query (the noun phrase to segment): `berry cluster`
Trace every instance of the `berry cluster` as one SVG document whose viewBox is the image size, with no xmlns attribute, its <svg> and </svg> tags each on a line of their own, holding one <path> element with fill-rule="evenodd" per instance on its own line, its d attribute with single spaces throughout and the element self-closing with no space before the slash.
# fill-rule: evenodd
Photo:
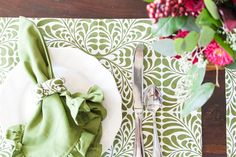
<svg viewBox="0 0 236 157">
<path fill-rule="evenodd" d="M 198 12 L 189 11 L 185 6 L 184 0 L 155 0 L 154 2 L 147 5 L 148 16 L 152 19 L 154 23 L 158 21 L 159 18 L 167 17 L 172 16 L 172 17 L 179 16 L 190 16 L 188 15 L 195 16 L 196 16 L 200 13 Z"/>
</svg>

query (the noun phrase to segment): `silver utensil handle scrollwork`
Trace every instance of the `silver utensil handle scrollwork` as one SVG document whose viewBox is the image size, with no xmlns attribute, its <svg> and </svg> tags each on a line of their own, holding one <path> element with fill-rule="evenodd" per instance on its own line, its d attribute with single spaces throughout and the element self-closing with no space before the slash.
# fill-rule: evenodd
<svg viewBox="0 0 236 157">
<path fill-rule="evenodd" d="M 134 149 L 134 153 L 133 157 L 143 157 L 145 156 L 144 149 L 144 145 L 142 131 L 142 124 L 143 110 L 141 109 L 135 109 L 135 136 Z"/>
<path fill-rule="evenodd" d="M 158 138 L 157 129 L 156 120 L 155 122 L 156 116 L 156 114 L 153 110 L 152 114 L 153 120 L 153 130 L 154 134 L 153 139 L 153 157 L 162 157 L 162 155 L 160 143 Z"/>
<path fill-rule="evenodd" d="M 157 128 L 156 115 L 157 110 L 161 108 L 162 106 L 161 92 L 160 91 L 156 86 L 157 85 L 149 85 L 145 91 L 144 95 L 144 99 L 145 105 L 148 111 L 151 112 L 152 116 L 153 124 L 153 152 L 152 157 L 162 157 L 162 152 L 158 136 Z"/>
</svg>

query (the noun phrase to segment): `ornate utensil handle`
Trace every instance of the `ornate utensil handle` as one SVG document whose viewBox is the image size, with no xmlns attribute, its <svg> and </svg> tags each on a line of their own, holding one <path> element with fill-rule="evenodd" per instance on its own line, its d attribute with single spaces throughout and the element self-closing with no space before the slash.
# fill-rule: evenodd
<svg viewBox="0 0 236 157">
<path fill-rule="evenodd" d="M 160 144 L 158 137 L 157 131 L 156 118 L 156 114 L 153 110 L 152 114 L 153 120 L 153 131 L 154 135 L 153 140 L 153 157 L 162 157 L 162 154 Z"/>
<path fill-rule="evenodd" d="M 143 157 L 145 156 L 144 149 L 143 137 L 142 132 L 142 124 L 143 110 L 141 109 L 135 109 L 135 138 L 134 149 L 134 153 L 133 157 Z"/>
</svg>

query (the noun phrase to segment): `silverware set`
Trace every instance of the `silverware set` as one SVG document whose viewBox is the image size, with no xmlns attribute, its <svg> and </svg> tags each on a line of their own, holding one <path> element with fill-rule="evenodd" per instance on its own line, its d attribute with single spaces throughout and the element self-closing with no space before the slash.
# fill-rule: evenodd
<svg viewBox="0 0 236 157">
<path fill-rule="evenodd" d="M 142 128 L 143 108 L 146 107 L 147 111 L 151 112 L 153 120 L 153 153 L 152 157 L 162 157 L 161 148 L 157 132 L 156 119 L 156 113 L 158 109 L 162 107 L 161 93 L 158 88 L 154 85 L 152 85 L 148 86 L 144 93 L 143 90 L 143 50 L 144 46 L 142 44 L 138 44 L 138 45 L 135 52 L 133 63 L 133 97 L 135 120 L 135 136 L 134 149 L 134 153 L 133 157 L 144 157 L 145 155 Z"/>
</svg>

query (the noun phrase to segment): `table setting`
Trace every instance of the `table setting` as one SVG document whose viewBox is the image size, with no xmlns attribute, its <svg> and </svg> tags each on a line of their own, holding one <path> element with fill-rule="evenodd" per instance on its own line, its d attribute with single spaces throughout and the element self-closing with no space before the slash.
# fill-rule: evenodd
<svg viewBox="0 0 236 157">
<path fill-rule="evenodd" d="M 181 59 L 175 57 L 172 46 L 167 44 L 165 40 L 171 41 L 167 36 L 158 39 L 153 32 L 161 20 L 143 18 L 137 19 L 108 19 L 74 18 L 41 18 L 21 17 L 17 18 L 3 17 L 0 20 L 0 145 L 0 156 L 7 157 L 14 156 L 18 157 L 29 156 L 81 157 L 85 156 L 120 157 L 198 157 L 202 156 L 202 118 L 201 107 L 211 96 L 214 90 L 210 82 L 201 84 L 205 74 L 202 70 L 206 65 L 198 67 L 193 64 L 191 73 Z M 227 154 L 232 157 L 236 154 L 234 149 L 235 133 L 234 113 L 235 70 L 231 67 L 226 67 L 225 82 L 226 89 L 227 131 Z M 195 79 L 189 75 L 196 76 L 198 80 L 194 87 L 205 95 L 190 95 L 192 91 L 187 88 L 190 82 Z M 181 52 L 183 48 L 178 49 L 178 53 L 184 56 L 188 56 Z M 203 41 L 205 46 L 212 41 Z M 204 87 L 205 91 L 197 86 Z M 217 86 L 217 80 L 213 87 Z M 158 4 L 158 0 L 153 3 Z M 179 38 L 170 38 L 174 40 Z M 147 8 L 149 9 L 152 3 Z"/>
</svg>

